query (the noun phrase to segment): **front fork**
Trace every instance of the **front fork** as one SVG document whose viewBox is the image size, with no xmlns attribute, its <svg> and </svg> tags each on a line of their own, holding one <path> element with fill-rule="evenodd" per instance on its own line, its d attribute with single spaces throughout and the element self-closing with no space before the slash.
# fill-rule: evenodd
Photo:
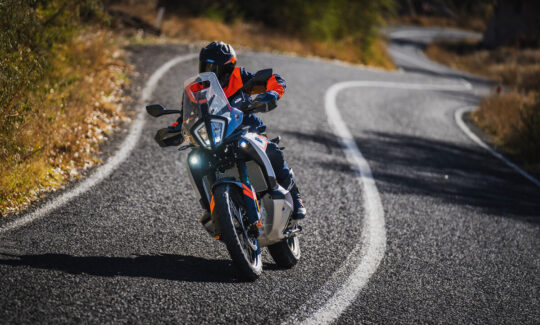
<svg viewBox="0 0 540 325">
<path fill-rule="evenodd" d="M 237 163 L 240 179 L 243 185 L 243 189 L 244 199 L 248 217 L 249 222 L 248 229 L 254 226 L 258 228 L 262 225 L 260 221 L 260 216 L 258 204 L 255 190 L 251 185 L 249 181 L 246 165 L 244 161 L 238 161 Z M 249 245 L 255 245 L 256 249 L 254 253 L 257 255 L 261 253 L 261 249 L 257 240 Z M 258 237 L 259 232 L 257 228 L 255 237 Z"/>
<path fill-rule="evenodd" d="M 258 204 L 255 190 L 251 185 L 249 181 L 246 164 L 244 161 L 238 161 L 237 163 L 240 179 L 243 185 L 243 191 L 245 204 L 250 225 L 254 224 L 259 228 L 260 216 Z"/>
</svg>

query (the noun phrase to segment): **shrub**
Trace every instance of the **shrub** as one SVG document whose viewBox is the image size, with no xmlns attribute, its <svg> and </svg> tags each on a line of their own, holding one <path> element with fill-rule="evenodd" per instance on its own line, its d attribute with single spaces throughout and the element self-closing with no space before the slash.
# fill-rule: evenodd
<svg viewBox="0 0 540 325">
<path fill-rule="evenodd" d="M 27 91 L 41 92 L 46 93 L 48 86 L 41 81 L 50 73 L 50 60 L 55 48 L 69 40 L 80 25 L 80 20 L 93 18 L 104 19 L 99 2 L 95 0 L 72 1 L 68 0 L 8 0 L 0 2 L 0 89 L 0 143 L 0 159 L 6 159 L 8 154 L 19 151 L 12 140 L 21 128 L 26 118 L 32 111 L 39 108 L 31 106 L 27 99 Z"/>
<path fill-rule="evenodd" d="M 231 22 L 242 20 L 261 23 L 274 30 L 322 42 L 349 40 L 363 53 L 369 55 L 379 38 L 379 28 L 384 22 L 384 18 L 391 15 L 395 12 L 395 0 L 381 0 L 377 1 L 365 0 L 287 0 L 265 1 L 231 0 L 208 0 L 188 1 L 160 0 L 157 5 L 166 7 L 168 12 L 172 11 L 178 13 L 213 18 L 220 21 Z"/>
<path fill-rule="evenodd" d="M 540 163 L 540 96 L 531 94 L 526 96 L 514 90 L 513 92 L 505 93 L 499 95 L 495 94 L 484 99 L 477 110 L 473 112 L 472 116 L 475 122 L 484 130 L 493 136 L 497 145 L 512 153 L 520 156 L 526 163 L 534 165 Z"/>
</svg>

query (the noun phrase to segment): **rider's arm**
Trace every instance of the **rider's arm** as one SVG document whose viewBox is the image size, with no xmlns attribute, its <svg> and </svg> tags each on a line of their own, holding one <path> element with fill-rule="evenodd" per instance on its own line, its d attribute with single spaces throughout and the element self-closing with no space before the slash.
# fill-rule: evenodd
<svg viewBox="0 0 540 325">
<path fill-rule="evenodd" d="M 265 109 L 261 111 L 266 112 L 273 110 L 276 106 L 275 102 L 283 96 L 286 86 L 285 80 L 281 78 L 278 74 L 274 74 L 266 81 L 266 92 L 260 94 L 255 98 L 255 102 L 256 101 L 267 104 Z"/>
<path fill-rule="evenodd" d="M 262 99 L 262 96 L 269 97 L 267 98 L 273 97 L 272 98 L 277 100 L 281 98 L 285 92 L 286 84 L 285 80 L 278 74 L 274 74 L 266 81 L 266 85 L 260 88 L 256 87 L 255 93 L 262 93 L 259 95 Z M 245 84 L 254 77 L 254 74 L 250 73 L 243 67 L 241 67 L 240 70 L 242 81 Z M 265 96 L 266 95 L 272 95 L 270 96 Z"/>
<path fill-rule="evenodd" d="M 266 92 L 269 93 L 273 93 L 273 95 L 277 95 L 276 99 L 278 99 L 282 97 L 285 91 L 286 85 L 286 81 L 277 74 L 273 74 L 268 80 L 266 84 Z"/>
</svg>

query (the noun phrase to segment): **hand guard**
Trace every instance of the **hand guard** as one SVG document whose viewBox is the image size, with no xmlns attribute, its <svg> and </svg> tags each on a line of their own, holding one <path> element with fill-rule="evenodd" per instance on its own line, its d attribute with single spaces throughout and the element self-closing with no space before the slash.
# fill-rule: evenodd
<svg viewBox="0 0 540 325">
<path fill-rule="evenodd" d="M 276 101 L 280 96 L 274 91 L 268 91 L 257 96 L 252 104 L 250 105 L 249 110 L 250 113 L 268 112 L 272 110 L 277 107 Z"/>
<path fill-rule="evenodd" d="M 183 142 L 184 138 L 181 130 L 177 131 L 171 130 L 171 128 L 172 127 L 159 129 L 154 138 L 156 142 L 160 145 L 160 147 L 174 146 L 178 146 L 179 145 Z"/>
</svg>

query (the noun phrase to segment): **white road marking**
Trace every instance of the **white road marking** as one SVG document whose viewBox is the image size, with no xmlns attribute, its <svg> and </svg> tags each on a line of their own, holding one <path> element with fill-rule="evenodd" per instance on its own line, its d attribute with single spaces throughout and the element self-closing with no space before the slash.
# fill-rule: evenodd
<svg viewBox="0 0 540 325">
<path fill-rule="evenodd" d="M 336 320 L 353 302 L 377 269 L 385 253 L 386 245 L 386 232 L 383 206 L 369 165 L 357 146 L 353 136 L 342 118 L 336 103 L 337 94 L 344 89 L 358 87 L 369 87 L 420 90 L 468 91 L 469 89 L 461 85 L 408 84 L 395 82 L 371 81 L 348 81 L 332 85 L 325 94 L 325 108 L 329 124 L 342 145 L 347 159 L 356 172 L 357 180 L 362 187 L 365 216 L 359 242 L 346 259 L 325 284 L 305 303 L 292 315 L 286 320 L 284 324 L 329 324 Z M 347 270 L 354 269 L 351 273 L 347 275 Z M 303 319 L 305 315 L 309 315 L 307 319 Z"/>
<path fill-rule="evenodd" d="M 145 122 L 145 111 L 144 106 L 149 100 L 159 81 L 167 71 L 177 64 L 196 58 L 198 54 L 192 53 L 176 57 L 165 63 L 152 74 L 146 83 L 141 95 L 138 105 L 142 108 L 137 115 L 135 120 L 130 127 L 129 132 L 119 149 L 113 156 L 109 158 L 105 164 L 97 168 L 94 173 L 72 189 L 62 194 L 35 211 L 4 225 L 0 229 L 0 234 L 17 228 L 23 226 L 40 218 L 57 208 L 64 205 L 74 198 L 84 193 L 110 175 L 131 153 L 139 139 Z"/>
<path fill-rule="evenodd" d="M 464 78 L 460 78 L 460 79 L 464 85 L 468 90 L 471 90 L 473 87 L 471 83 Z"/>
<path fill-rule="evenodd" d="M 507 165 L 529 180 L 537 186 L 540 187 L 540 181 L 510 161 L 490 147 L 473 133 L 464 122 L 462 117 L 464 113 L 470 111 L 472 108 L 469 107 L 456 110 L 455 115 L 455 119 L 457 124 L 466 135 L 480 146 L 502 161 Z"/>
</svg>

